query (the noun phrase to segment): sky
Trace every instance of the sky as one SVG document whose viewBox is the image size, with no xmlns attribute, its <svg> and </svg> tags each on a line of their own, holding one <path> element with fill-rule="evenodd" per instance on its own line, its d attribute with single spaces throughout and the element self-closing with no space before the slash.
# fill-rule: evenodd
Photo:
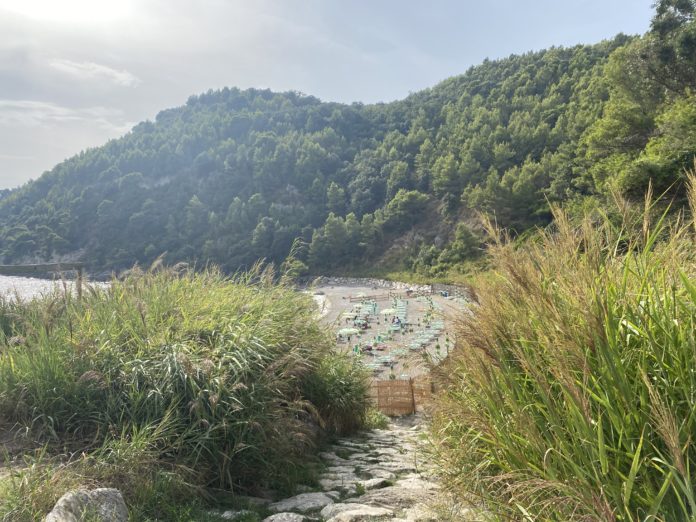
<svg viewBox="0 0 696 522">
<path fill-rule="evenodd" d="M 36 177 L 68 157 L 122 135 L 141 120 L 152 119 L 164 108 L 182 105 L 190 95 L 226 86 L 268 88 L 279 91 L 296 90 L 328 101 L 373 103 L 393 101 L 459 73 L 482 61 L 554 46 L 597 42 L 619 33 L 642 34 L 649 28 L 652 0 L 149 0 L 0 0 L 0 189 L 15 187 Z"/>
</svg>

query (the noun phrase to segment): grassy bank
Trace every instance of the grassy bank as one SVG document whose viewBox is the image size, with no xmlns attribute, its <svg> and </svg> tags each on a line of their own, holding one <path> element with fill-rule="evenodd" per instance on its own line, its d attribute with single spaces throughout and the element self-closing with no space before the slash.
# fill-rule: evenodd
<svg viewBox="0 0 696 522">
<path fill-rule="evenodd" d="M 696 232 L 692 219 L 669 223 L 653 207 L 635 210 L 620 202 L 614 217 L 592 215 L 574 224 L 558 211 L 554 228 L 518 247 L 502 241 L 491 247 L 493 271 L 477 287 L 479 307 L 459 325 L 456 349 L 441 377 L 444 385 L 433 428 L 440 468 L 450 489 L 484 504 L 502 520 L 597 521 L 684 521 L 696 518 L 696 406 Z M 691 190 L 692 208 L 696 200 L 696 190 Z"/>
<path fill-rule="evenodd" d="M 285 283 L 274 283 L 270 274 L 255 272 L 229 280 L 213 270 L 202 273 L 161 271 L 154 273 L 135 273 L 122 281 L 114 281 L 109 288 L 90 290 L 81 301 L 63 292 L 30 303 L 0 302 L 0 416 L 6 425 L 28 429 L 32 438 L 46 445 L 38 458 L 30 459 L 24 471 L 0 483 L 0 519 L 33 520 L 41 517 L 67 488 L 81 484 L 111 486 L 122 489 L 137 519 L 187 517 L 180 503 L 203 504 L 222 492 L 235 491 L 256 494 L 265 488 L 290 490 L 295 482 L 311 479 L 311 456 L 322 433 L 351 431 L 363 423 L 366 403 L 365 376 L 350 361 L 331 354 L 331 335 L 316 321 L 314 304 L 309 296 L 296 292 Z"/>
</svg>

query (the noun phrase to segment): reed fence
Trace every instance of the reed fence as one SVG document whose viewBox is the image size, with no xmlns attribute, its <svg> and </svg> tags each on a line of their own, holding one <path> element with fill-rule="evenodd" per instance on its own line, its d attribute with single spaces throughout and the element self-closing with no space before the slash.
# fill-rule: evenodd
<svg viewBox="0 0 696 522">
<path fill-rule="evenodd" d="M 397 416 L 410 415 L 423 409 L 430 401 L 434 390 L 432 381 L 429 376 L 421 376 L 414 378 L 407 379 L 377 380 L 373 381 L 370 390 L 370 396 L 376 408 L 387 416 Z"/>
</svg>

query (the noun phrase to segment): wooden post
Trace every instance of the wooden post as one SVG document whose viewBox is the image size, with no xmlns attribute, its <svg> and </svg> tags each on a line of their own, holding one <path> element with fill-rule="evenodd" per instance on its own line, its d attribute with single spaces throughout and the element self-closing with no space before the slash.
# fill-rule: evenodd
<svg viewBox="0 0 696 522">
<path fill-rule="evenodd" d="M 416 402 L 414 388 L 413 382 L 413 378 L 409 378 L 410 389 L 411 391 L 412 404 L 412 408 L 414 415 L 416 412 Z"/>
<path fill-rule="evenodd" d="M 77 269 L 77 278 L 76 282 L 77 294 L 78 301 L 82 301 L 82 295 L 83 273 L 83 268 L 84 267 L 80 266 Z"/>
</svg>

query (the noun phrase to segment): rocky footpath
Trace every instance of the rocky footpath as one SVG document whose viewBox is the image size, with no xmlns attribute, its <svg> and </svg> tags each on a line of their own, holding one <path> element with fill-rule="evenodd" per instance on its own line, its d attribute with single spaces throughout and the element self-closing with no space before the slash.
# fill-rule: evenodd
<svg viewBox="0 0 696 522">
<path fill-rule="evenodd" d="M 341 439 L 320 455 L 326 466 L 319 480 L 320 491 L 309 491 L 269 504 L 266 509 L 276 513 L 266 518 L 262 522 L 306 522 L 317 521 L 340 522 L 376 521 L 389 520 L 396 522 L 439 521 L 470 521 L 485 520 L 474 511 L 457 505 L 445 496 L 435 479 L 432 465 L 428 464 L 424 449 L 424 428 L 420 415 L 393 421 L 387 429 L 372 431 L 353 438 Z M 233 520 L 238 517 L 241 521 L 243 513 L 230 511 L 223 514 L 226 519 Z"/>
<path fill-rule="evenodd" d="M 433 467 L 428 461 L 426 451 L 425 428 L 421 415 L 393 420 L 387 428 L 370 431 L 351 438 L 341 439 L 320 454 L 325 466 L 316 489 L 308 488 L 299 494 L 273 502 L 263 499 L 246 497 L 253 510 L 210 511 L 211 518 L 244 522 L 254 521 L 273 522 L 356 522 L 365 521 L 424 522 L 485 521 L 486 517 L 479 511 L 460 505 L 442 491 L 436 480 Z M 77 491 L 66 494 L 47 518 L 45 522 L 78 522 L 84 519 L 84 512 L 94 513 L 101 522 L 128 522 L 128 512 L 119 491 L 102 489 L 89 491 Z M 259 517 L 259 511 L 271 516 Z"/>
</svg>

